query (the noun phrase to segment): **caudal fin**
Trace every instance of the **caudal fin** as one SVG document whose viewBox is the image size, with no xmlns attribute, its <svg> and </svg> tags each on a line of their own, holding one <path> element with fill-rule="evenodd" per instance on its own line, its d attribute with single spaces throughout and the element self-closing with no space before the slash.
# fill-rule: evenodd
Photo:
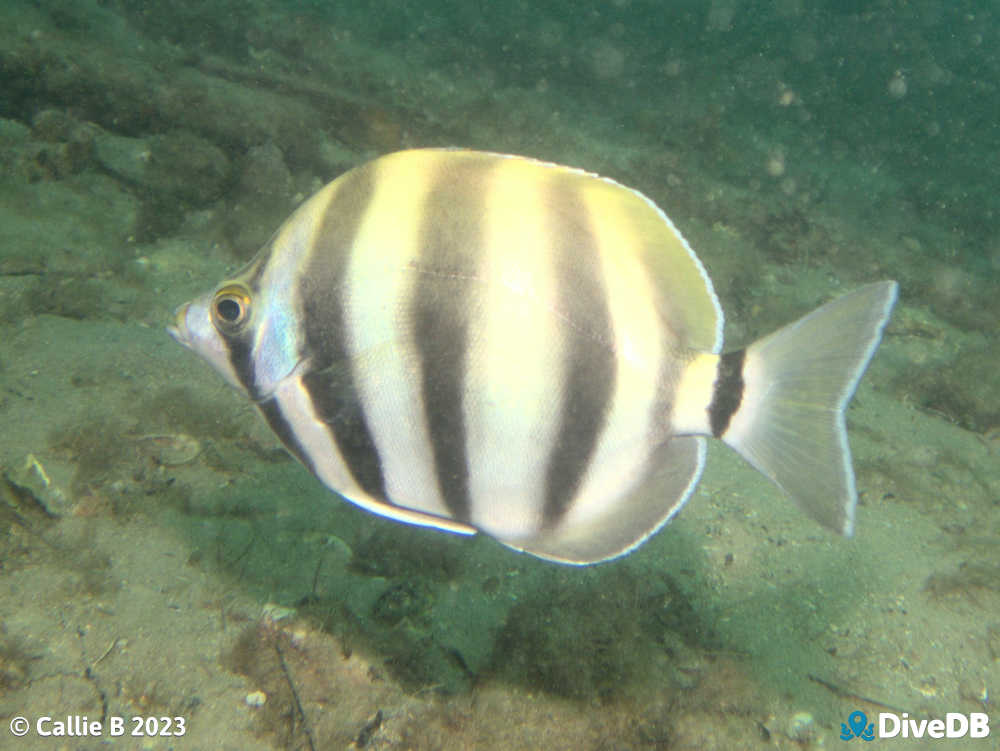
<svg viewBox="0 0 1000 751">
<path fill-rule="evenodd" d="M 897 282 L 888 281 L 866 285 L 834 300 L 755 343 L 746 350 L 742 373 L 744 386 L 741 403 L 721 438 L 786 492 L 808 514 L 828 528 L 849 536 L 853 533 L 857 494 L 845 422 L 845 409 L 878 346 L 898 294 Z"/>
</svg>

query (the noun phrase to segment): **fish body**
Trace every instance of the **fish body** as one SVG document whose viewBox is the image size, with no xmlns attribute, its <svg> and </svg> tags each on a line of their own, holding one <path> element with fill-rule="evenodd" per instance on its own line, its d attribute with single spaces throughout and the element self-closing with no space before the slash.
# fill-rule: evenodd
<svg viewBox="0 0 1000 751">
<path fill-rule="evenodd" d="M 584 564 L 627 554 L 670 520 L 691 495 L 704 468 L 706 435 L 724 440 L 828 528 L 850 535 L 857 498 L 843 412 L 878 344 L 898 293 L 894 281 L 864 285 L 743 350 L 722 354 L 723 313 L 704 266 L 666 215 L 641 193 L 585 171 L 520 157 L 463 150 L 426 149 L 392 153 L 343 174 L 300 206 L 245 269 L 178 310 L 170 334 L 203 357 L 252 400 L 287 448 L 329 488 L 361 507 L 396 520 L 461 533 L 485 532 L 510 547 L 561 562 Z"/>
</svg>

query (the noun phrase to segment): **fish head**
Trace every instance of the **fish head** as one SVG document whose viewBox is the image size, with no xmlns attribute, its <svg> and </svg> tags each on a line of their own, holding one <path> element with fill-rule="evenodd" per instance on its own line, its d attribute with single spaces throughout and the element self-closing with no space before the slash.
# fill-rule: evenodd
<svg viewBox="0 0 1000 751">
<path fill-rule="evenodd" d="M 168 333 L 179 343 L 202 357 L 229 383 L 256 402 L 269 398 L 282 381 L 296 371 L 303 358 L 299 355 L 299 337 L 296 330 L 296 318 L 287 288 L 259 275 L 264 259 L 260 256 L 240 273 L 176 309 L 173 324 L 167 327 Z"/>
</svg>

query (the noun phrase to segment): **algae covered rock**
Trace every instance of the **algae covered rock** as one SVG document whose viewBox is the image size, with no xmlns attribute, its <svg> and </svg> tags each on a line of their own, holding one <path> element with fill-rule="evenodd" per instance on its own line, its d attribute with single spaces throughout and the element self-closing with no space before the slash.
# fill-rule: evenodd
<svg viewBox="0 0 1000 751">
<path fill-rule="evenodd" d="M 229 159 L 223 151 L 208 141 L 190 132 L 176 130 L 146 138 L 134 138 L 106 133 L 96 139 L 96 158 L 102 167 L 120 179 L 158 193 L 165 193 L 190 203 L 201 204 L 217 199 L 223 192 L 228 182 L 231 169 Z"/>
</svg>

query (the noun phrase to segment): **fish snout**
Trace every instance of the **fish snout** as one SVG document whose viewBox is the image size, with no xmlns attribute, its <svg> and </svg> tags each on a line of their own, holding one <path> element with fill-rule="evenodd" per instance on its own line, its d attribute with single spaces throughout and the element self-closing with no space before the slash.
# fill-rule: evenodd
<svg viewBox="0 0 1000 751">
<path fill-rule="evenodd" d="M 190 307 L 190 303 L 184 303 L 175 310 L 173 324 L 166 327 L 167 331 L 173 339 L 183 346 L 190 348 L 192 344 L 187 323 L 187 315 Z"/>
</svg>

